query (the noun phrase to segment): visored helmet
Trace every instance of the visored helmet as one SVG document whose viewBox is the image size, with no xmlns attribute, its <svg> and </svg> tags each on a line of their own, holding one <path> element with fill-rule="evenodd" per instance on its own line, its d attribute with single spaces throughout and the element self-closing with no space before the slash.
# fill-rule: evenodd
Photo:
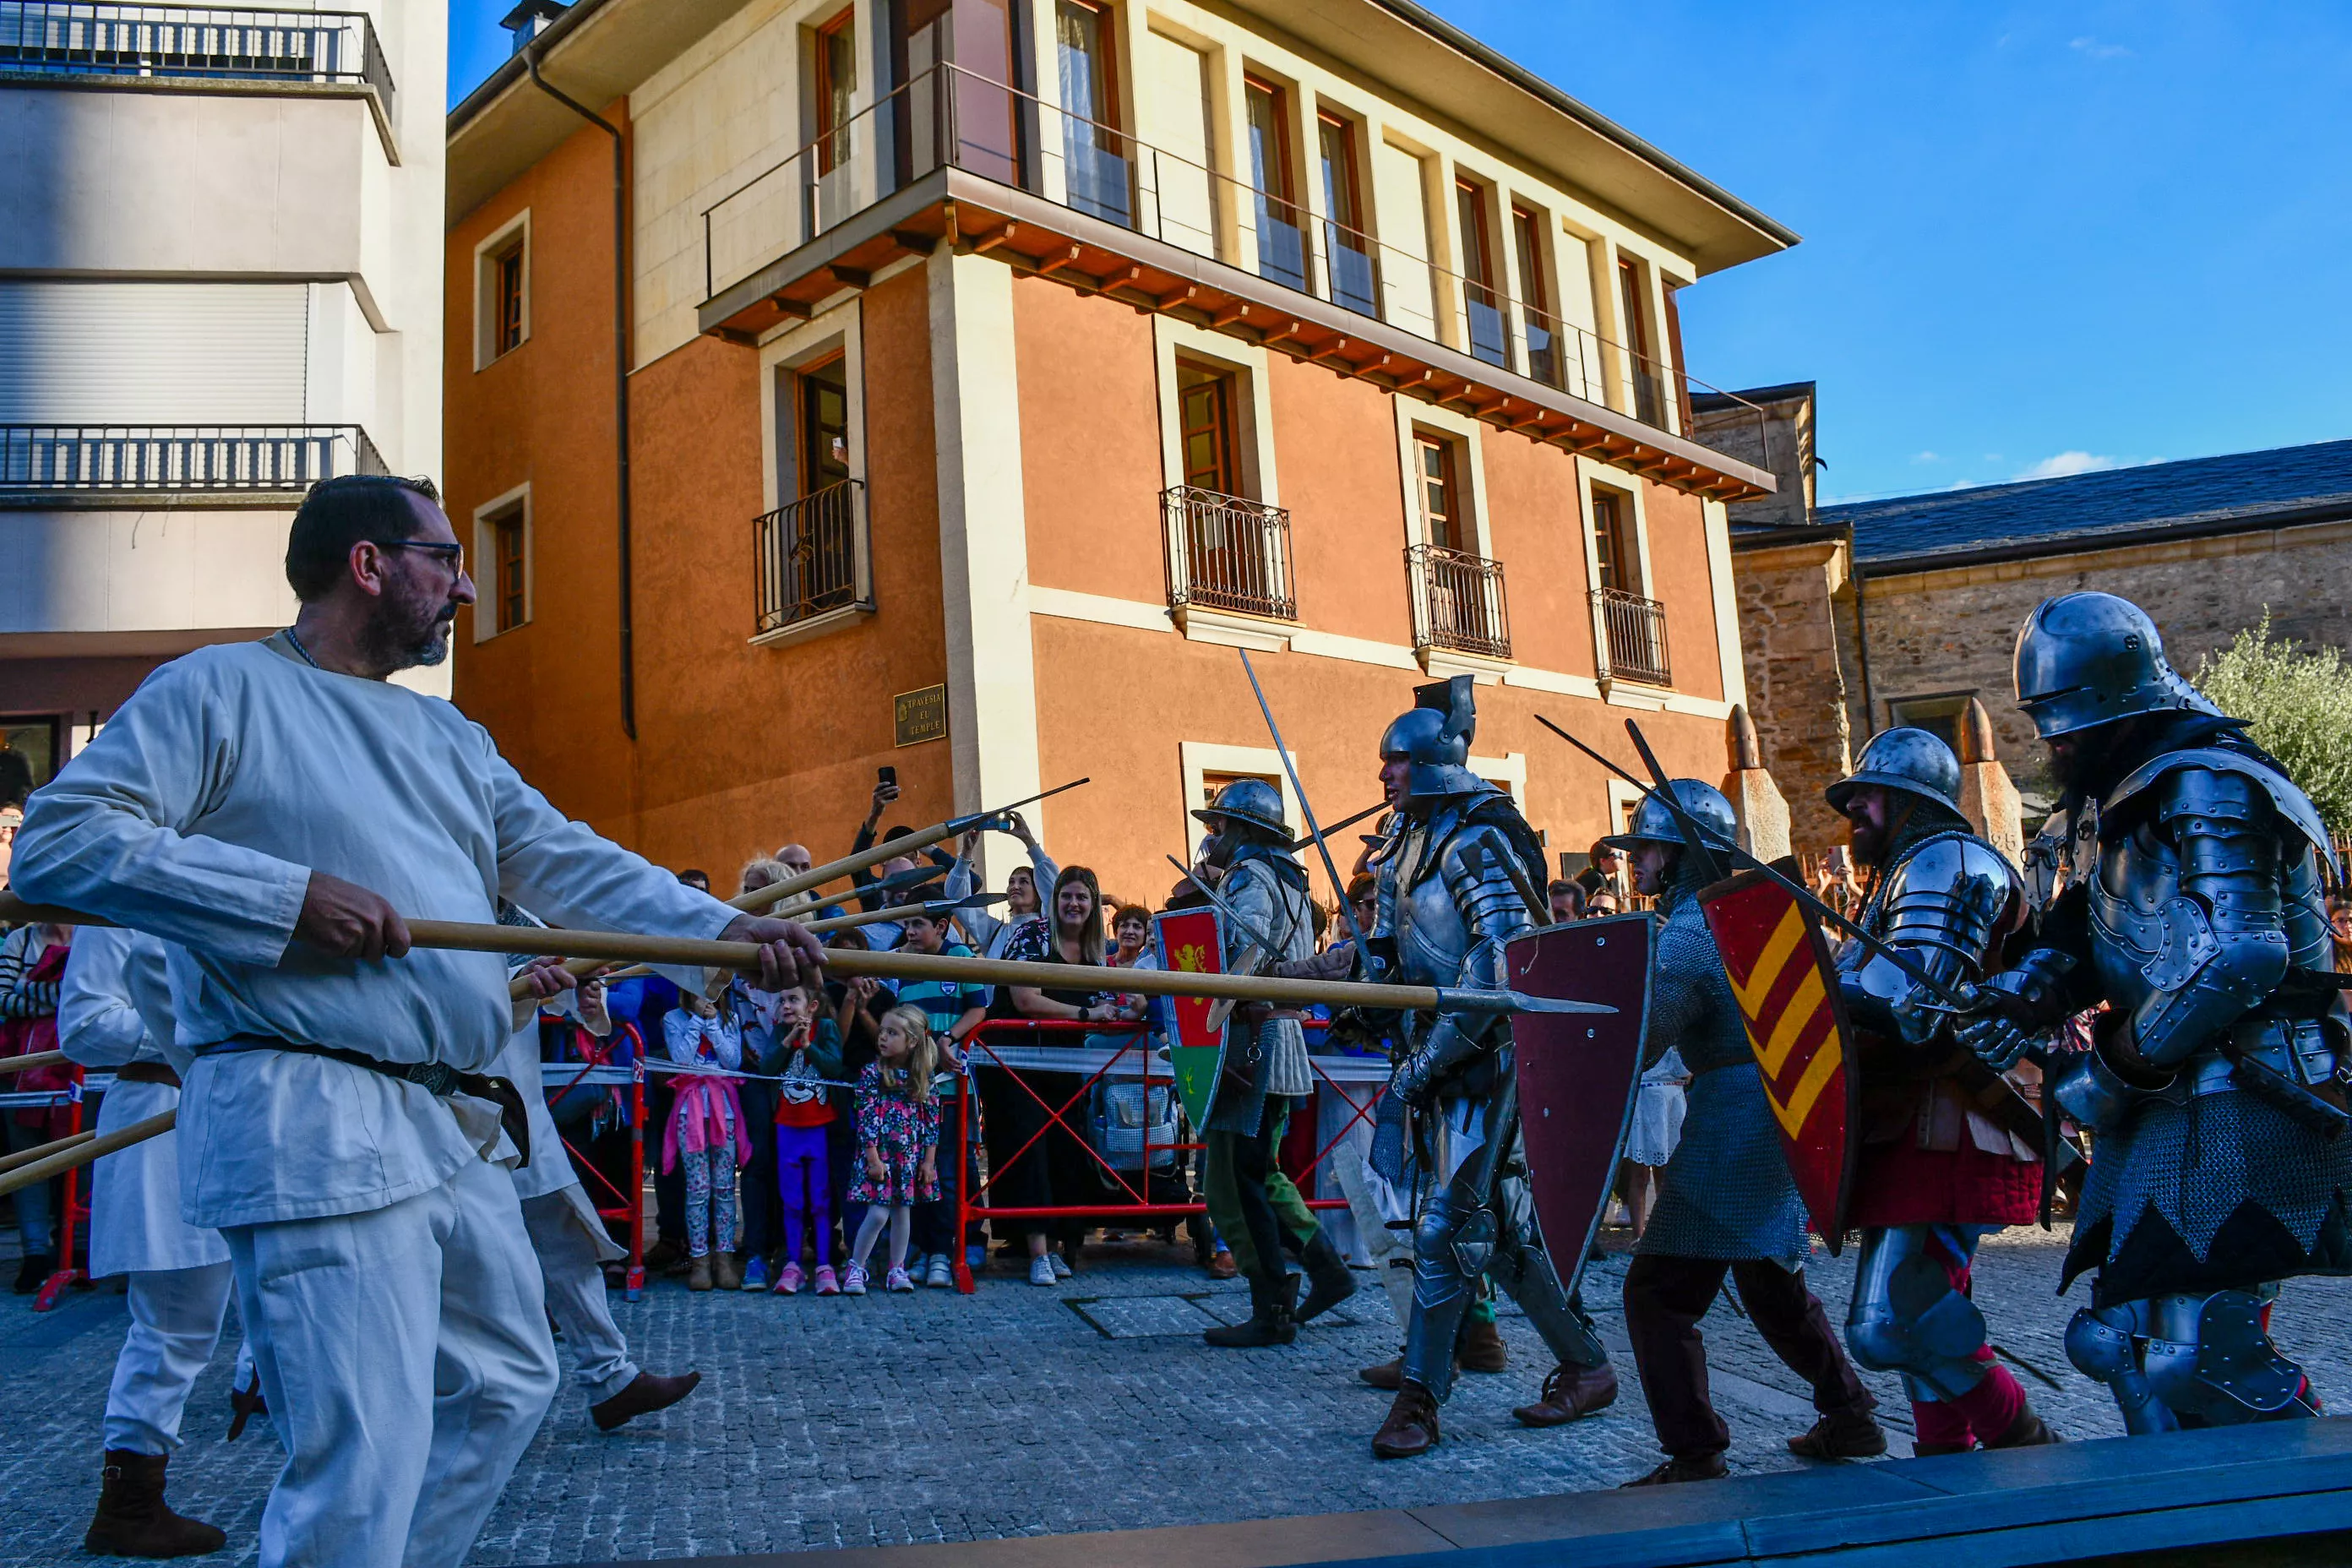
<svg viewBox="0 0 2352 1568">
<path fill-rule="evenodd" d="M 1729 801 L 1718 789 L 1699 780 L 1685 778 L 1672 781 L 1672 788 L 1684 811 L 1706 833 L 1722 844 L 1737 843 L 1737 818 Z M 1643 843 L 1661 843 L 1679 847 L 1688 843 L 1672 811 L 1653 794 L 1642 800 L 1626 832 L 1604 837 L 1601 842 L 1612 849 L 1630 850 Z"/>
<path fill-rule="evenodd" d="M 2032 612 L 2018 637 L 2014 664 L 2017 699 L 2044 741 L 2142 713 L 2170 710 L 2218 713 L 2218 710 L 2174 670 L 2166 658 L 2158 626 L 2139 606 L 2115 595 L 2079 591 L 2046 600 Z"/>
<path fill-rule="evenodd" d="M 1867 743 L 1850 775 L 1830 785 L 1823 793 L 1830 806 L 1843 816 L 1857 786 L 1869 785 L 1907 792 L 1964 816 L 1958 799 L 1960 778 L 1959 763 L 1950 746 L 1932 732 L 1909 726 L 1883 731 Z"/>
<path fill-rule="evenodd" d="M 1221 828 L 1228 822 L 1244 824 L 1286 843 L 1290 837 L 1282 795 L 1273 785 L 1255 778 L 1243 778 L 1224 785 L 1209 806 L 1192 813 L 1197 819 Z"/>
<path fill-rule="evenodd" d="M 1409 791 L 1415 799 L 1473 793 L 1485 785 L 1465 765 L 1476 725 L 1474 678 L 1459 676 L 1415 689 L 1416 706 L 1392 721 L 1381 741 L 1380 751 L 1383 762 L 1402 759 L 1410 761 Z"/>
</svg>

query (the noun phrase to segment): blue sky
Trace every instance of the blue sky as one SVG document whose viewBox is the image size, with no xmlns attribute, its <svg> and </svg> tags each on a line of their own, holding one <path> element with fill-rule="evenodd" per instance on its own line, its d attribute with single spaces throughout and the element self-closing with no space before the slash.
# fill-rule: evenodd
<svg viewBox="0 0 2352 1568">
<path fill-rule="evenodd" d="M 1806 236 L 1796 250 L 1707 279 L 1684 295 L 1686 349 L 1695 373 L 1727 389 L 1804 378 L 1819 382 L 1823 500 L 1849 499 L 2352 437 L 2352 5 L 2331 0 L 2007 5 L 1764 0 L 1429 0 L 1434 9 Z M 506 0 L 452 0 L 452 101 L 504 57 Z"/>
</svg>

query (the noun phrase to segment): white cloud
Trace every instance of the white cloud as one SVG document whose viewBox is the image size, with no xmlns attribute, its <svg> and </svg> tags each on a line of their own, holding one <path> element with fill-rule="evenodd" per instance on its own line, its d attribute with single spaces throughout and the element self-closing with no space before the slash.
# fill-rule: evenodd
<svg viewBox="0 0 2352 1568">
<path fill-rule="evenodd" d="M 2072 39 L 2068 47 L 2095 59 L 2105 59 L 2130 57 L 2135 52 L 2124 46 L 2104 43 L 2093 37 L 2085 36 Z"/>
<path fill-rule="evenodd" d="M 2019 480 L 2063 477 L 2134 466 L 2137 460 L 2095 455 L 2083 450 L 2067 450 L 2036 462 L 2014 476 Z"/>
<path fill-rule="evenodd" d="M 1939 454 L 1932 450 L 1923 450 L 1913 457 L 1910 460 L 1914 465 L 1921 465 L 1939 463 L 1945 460 Z"/>
</svg>

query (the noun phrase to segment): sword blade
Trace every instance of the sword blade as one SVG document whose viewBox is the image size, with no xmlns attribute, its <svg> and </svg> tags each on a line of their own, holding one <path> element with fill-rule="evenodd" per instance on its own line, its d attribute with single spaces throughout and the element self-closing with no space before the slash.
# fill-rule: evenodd
<svg viewBox="0 0 2352 1568">
<path fill-rule="evenodd" d="M 1317 824 L 1312 808 L 1245 648 L 1237 650 L 1275 744 L 1276 751 L 1300 804 L 1303 816 L 1334 889 L 1339 914 L 1360 954 L 1368 952 L 1347 898 L 1346 884 L 1340 878 L 1322 831 Z"/>
</svg>

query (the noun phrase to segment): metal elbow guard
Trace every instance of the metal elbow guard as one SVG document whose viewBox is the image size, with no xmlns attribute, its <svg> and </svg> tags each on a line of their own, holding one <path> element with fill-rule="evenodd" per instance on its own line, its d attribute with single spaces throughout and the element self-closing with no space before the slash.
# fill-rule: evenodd
<svg viewBox="0 0 2352 1568">
<path fill-rule="evenodd" d="M 2285 977 L 2290 954 L 2284 931 L 2273 923 L 2218 931 L 2199 900 L 2183 895 L 2171 900 L 2161 910 L 2162 946 L 2140 971 L 2153 989 L 2132 1015 L 2132 1037 L 2138 1055 L 2161 1068 L 2179 1065 L 2218 1031 L 2260 1004 Z"/>
</svg>

